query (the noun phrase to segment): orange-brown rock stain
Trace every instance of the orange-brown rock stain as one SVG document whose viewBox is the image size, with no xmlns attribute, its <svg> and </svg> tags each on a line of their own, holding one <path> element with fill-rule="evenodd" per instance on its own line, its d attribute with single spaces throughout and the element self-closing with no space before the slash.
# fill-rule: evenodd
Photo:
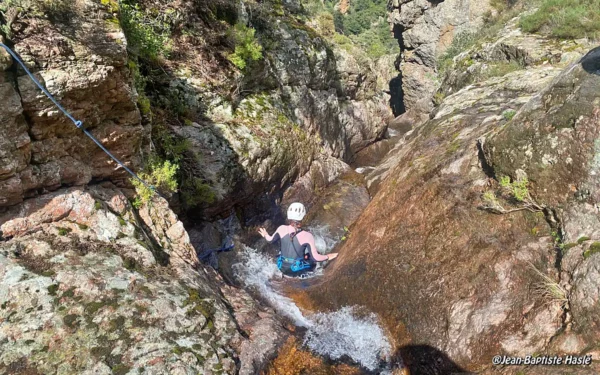
<svg viewBox="0 0 600 375">
<path fill-rule="evenodd" d="M 262 375 L 348 375 L 359 375 L 364 373 L 359 369 L 345 364 L 331 365 L 327 364 L 323 359 L 311 353 L 300 348 L 298 341 L 295 337 L 291 337 L 280 350 L 277 357 Z"/>
<path fill-rule="evenodd" d="M 302 290 L 296 290 L 292 285 L 286 287 L 284 292 L 286 296 L 293 300 L 296 305 L 304 312 L 313 312 L 318 310 L 316 305 L 307 292 Z"/>
</svg>

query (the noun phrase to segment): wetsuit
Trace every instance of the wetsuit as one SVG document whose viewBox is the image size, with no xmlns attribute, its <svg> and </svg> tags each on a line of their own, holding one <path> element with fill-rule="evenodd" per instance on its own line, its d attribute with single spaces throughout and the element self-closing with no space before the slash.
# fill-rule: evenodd
<svg viewBox="0 0 600 375">
<path fill-rule="evenodd" d="M 329 258 L 318 253 L 314 241 L 314 237 L 309 232 L 301 231 L 297 231 L 293 226 L 280 226 L 273 236 L 269 236 L 265 239 L 270 243 L 280 240 L 280 256 L 282 257 L 281 270 L 284 274 L 291 276 L 299 276 L 304 273 L 312 271 L 316 267 L 316 263 L 324 261 Z M 293 271 L 292 268 L 295 260 L 301 260 L 307 263 L 311 267 L 298 271 Z"/>
</svg>

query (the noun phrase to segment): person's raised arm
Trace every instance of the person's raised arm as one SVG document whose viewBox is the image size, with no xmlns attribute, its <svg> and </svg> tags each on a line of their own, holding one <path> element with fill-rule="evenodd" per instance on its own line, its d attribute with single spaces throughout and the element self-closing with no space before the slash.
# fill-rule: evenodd
<svg viewBox="0 0 600 375">
<path fill-rule="evenodd" d="M 267 242 L 272 243 L 280 239 L 282 236 L 280 233 L 281 225 L 273 235 L 269 235 L 265 228 L 259 228 L 258 231 L 261 236 L 267 240 Z"/>
</svg>

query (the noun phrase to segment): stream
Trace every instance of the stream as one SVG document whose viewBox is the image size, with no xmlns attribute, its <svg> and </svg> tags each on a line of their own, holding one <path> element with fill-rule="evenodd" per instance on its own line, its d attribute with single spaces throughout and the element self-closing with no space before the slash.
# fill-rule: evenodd
<svg viewBox="0 0 600 375">
<path fill-rule="evenodd" d="M 232 274 L 239 284 L 259 295 L 263 301 L 299 328 L 300 343 L 314 354 L 341 363 L 345 362 L 360 366 L 362 374 L 392 374 L 392 369 L 401 365 L 392 363 L 392 344 L 376 315 L 358 306 L 345 306 L 335 311 L 319 312 L 302 310 L 288 294 L 295 290 L 301 290 L 327 272 L 318 266 L 315 272 L 315 278 L 301 281 L 297 280 L 284 279 L 276 264 L 273 254 L 248 246 L 251 242 L 237 247 L 234 263 L 229 263 Z M 360 182 L 355 184 L 356 178 L 347 178 L 341 176 L 316 198 L 308 212 L 313 211 L 309 224 L 305 229 L 314 235 L 317 249 L 322 255 L 333 252 L 337 245 L 350 234 L 348 229 L 357 218 L 370 200 L 364 179 L 360 178 Z M 359 175 L 374 169 L 389 152 L 402 134 L 390 129 L 384 140 L 370 146 L 363 151 L 352 167 L 356 170 L 355 175 Z M 227 224 L 229 235 L 237 232 L 243 228 Z"/>
<path fill-rule="evenodd" d="M 374 314 L 359 314 L 359 308 L 351 306 L 344 307 L 337 311 L 312 313 L 304 312 L 290 299 L 277 290 L 274 284 L 283 279 L 281 274 L 272 258 L 245 245 L 240 254 L 240 262 L 233 266 L 235 275 L 246 287 L 255 291 L 272 307 L 277 310 L 279 314 L 291 320 L 297 326 L 306 329 L 304 336 L 304 345 L 316 354 L 336 360 L 346 357 L 370 371 L 380 374 L 391 374 L 390 358 L 391 354 L 391 345 L 384 331 L 379 324 L 377 318 Z"/>
</svg>

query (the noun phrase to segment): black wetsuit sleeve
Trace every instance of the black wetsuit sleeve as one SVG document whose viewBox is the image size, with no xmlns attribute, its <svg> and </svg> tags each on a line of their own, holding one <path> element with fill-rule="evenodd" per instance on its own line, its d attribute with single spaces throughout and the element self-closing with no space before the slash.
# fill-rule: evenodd
<svg viewBox="0 0 600 375">
<path fill-rule="evenodd" d="M 266 241 L 271 244 L 281 239 L 280 238 L 280 237 L 278 232 L 274 232 L 276 233 L 274 234 L 271 241 Z"/>
</svg>

